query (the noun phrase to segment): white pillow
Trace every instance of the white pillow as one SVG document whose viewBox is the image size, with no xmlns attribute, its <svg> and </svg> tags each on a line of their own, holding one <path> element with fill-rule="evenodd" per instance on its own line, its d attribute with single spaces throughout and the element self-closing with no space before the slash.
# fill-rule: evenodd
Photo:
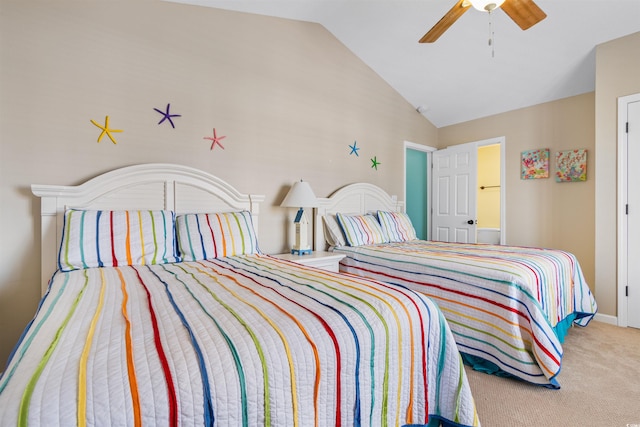
<svg viewBox="0 0 640 427">
<path fill-rule="evenodd" d="M 388 241 L 381 228 L 376 218 L 372 214 L 360 215 L 344 215 L 338 212 L 336 216 L 349 246 L 372 245 L 370 244 L 385 243 Z"/>
<path fill-rule="evenodd" d="M 65 212 L 62 240 L 58 256 L 58 266 L 61 271 L 68 271 L 93 267 L 103 267 L 129 265 L 161 264 L 179 261 L 175 243 L 174 212 L 161 210 L 155 211 L 120 211 L 78 210 L 70 209 Z"/>
<path fill-rule="evenodd" d="M 336 215 L 330 214 L 326 214 L 323 218 L 323 226 L 325 239 L 329 245 L 333 247 L 340 246 L 346 246 L 346 241 L 344 235 L 336 217 Z"/>
<path fill-rule="evenodd" d="M 194 261 L 238 255 L 259 253 L 257 240 L 250 212 L 246 211 L 239 212 L 189 214 L 177 216 L 176 225 L 179 250 L 184 261 Z"/>
<path fill-rule="evenodd" d="M 377 211 L 377 215 L 379 223 L 389 242 L 401 242 L 418 239 L 417 238 L 416 232 L 408 215 L 402 212 Z"/>
</svg>

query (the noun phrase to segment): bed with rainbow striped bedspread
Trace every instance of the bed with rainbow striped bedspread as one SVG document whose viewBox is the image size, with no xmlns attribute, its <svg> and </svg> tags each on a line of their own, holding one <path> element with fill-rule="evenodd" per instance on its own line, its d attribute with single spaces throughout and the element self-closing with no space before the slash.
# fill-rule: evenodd
<svg viewBox="0 0 640 427">
<path fill-rule="evenodd" d="M 529 382 L 554 388 L 560 388 L 556 377 L 560 371 L 563 353 L 562 342 L 569 327 L 573 324 L 586 326 L 597 311 L 597 304 L 585 281 L 579 264 L 574 255 L 560 250 L 496 245 L 451 243 L 417 240 L 410 240 L 405 242 L 333 248 L 347 256 L 340 262 L 340 271 L 404 286 L 427 295 L 438 305 L 447 319 L 460 351 L 467 362 L 483 370 L 502 375 L 514 376 Z"/>
<path fill-rule="evenodd" d="M 263 255 L 253 254 L 202 261 L 140 266 L 91 268 L 55 273 L 36 315 L 24 332 L 0 378 L 0 425 L 209 425 L 232 426 L 438 425 L 475 426 L 480 424 L 459 353 L 443 315 L 431 300 L 409 289 L 307 267 Z"/>
</svg>

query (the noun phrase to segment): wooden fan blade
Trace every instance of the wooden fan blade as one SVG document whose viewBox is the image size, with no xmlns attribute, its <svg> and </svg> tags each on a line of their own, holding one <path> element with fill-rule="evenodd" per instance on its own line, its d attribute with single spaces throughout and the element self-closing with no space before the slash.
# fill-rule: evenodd
<svg viewBox="0 0 640 427">
<path fill-rule="evenodd" d="M 421 43 L 433 43 L 472 5 L 466 0 L 460 0 L 418 41 Z"/>
<path fill-rule="evenodd" d="M 541 21 L 547 16 L 545 12 L 541 10 L 533 0 L 507 0 L 500 6 L 504 11 L 522 30 L 526 30 Z"/>
</svg>

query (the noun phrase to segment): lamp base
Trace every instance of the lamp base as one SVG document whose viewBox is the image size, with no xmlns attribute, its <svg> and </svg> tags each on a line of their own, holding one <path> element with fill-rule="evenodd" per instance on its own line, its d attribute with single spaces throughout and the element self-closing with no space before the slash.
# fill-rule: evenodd
<svg viewBox="0 0 640 427">
<path fill-rule="evenodd" d="M 310 249 L 291 249 L 291 254 L 303 255 L 312 253 L 312 250 Z"/>
</svg>

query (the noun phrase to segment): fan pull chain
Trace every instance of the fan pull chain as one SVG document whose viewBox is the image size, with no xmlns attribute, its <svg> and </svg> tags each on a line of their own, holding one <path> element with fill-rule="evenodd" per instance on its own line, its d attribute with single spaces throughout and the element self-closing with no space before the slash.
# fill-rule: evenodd
<svg viewBox="0 0 640 427">
<path fill-rule="evenodd" d="M 488 10 L 489 18 L 489 35 L 488 44 L 491 48 L 491 54 L 492 58 L 495 57 L 494 40 L 494 34 L 492 26 L 492 10 Z"/>
</svg>

